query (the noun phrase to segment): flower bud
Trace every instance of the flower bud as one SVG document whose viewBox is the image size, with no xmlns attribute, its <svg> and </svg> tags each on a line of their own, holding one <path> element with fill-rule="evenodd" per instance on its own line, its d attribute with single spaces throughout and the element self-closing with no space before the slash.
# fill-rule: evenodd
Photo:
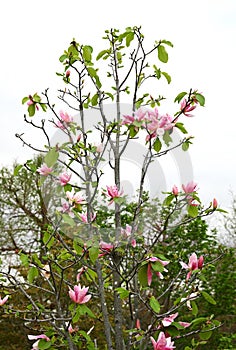
<svg viewBox="0 0 236 350">
<path fill-rule="evenodd" d="M 71 73 L 70 70 L 67 70 L 66 73 L 66 78 L 69 78 Z"/>
<path fill-rule="evenodd" d="M 198 267 L 200 270 L 203 266 L 204 261 L 204 257 L 201 255 L 198 260 Z"/>
<path fill-rule="evenodd" d="M 218 207 L 218 203 L 216 199 L 214 197 L 213 202 L 213 209 L 216 209 Z"/>
<path fill-rule="evenodd" d="M 178 195 L 178 188 L 175 184 L 172 189 L 172 193 L 176 196 Z"/>
</svg>

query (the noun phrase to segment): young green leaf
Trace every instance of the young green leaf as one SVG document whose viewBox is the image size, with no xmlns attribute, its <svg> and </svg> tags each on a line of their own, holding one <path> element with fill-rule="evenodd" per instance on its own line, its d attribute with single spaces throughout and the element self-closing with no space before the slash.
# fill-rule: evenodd
<svg viewBox="0 0 236 350">
<path fill-rule="evenodd" d="M 168 62 L 168 54 L 164 46 L 163 45 L 159 45 L 158 48 L 158 57 L 161 62 L 166 63 Z"/>
<path fill-rule="evenodd" d="M 187 207 L 187 211 L 189 216 L 194 218 L 198 216 L 198 207 L 193 205 L 188 205 Z"/>
<path fill-rule="evenodd" d="M 216 305 L 216 302 L 211 295 L 210 296 L 207 292 L 203 291 L 201 293 L 204 298 L 207 302 L 211 304 Z"/>
<path fill-rule="evenodd" d="M 162 144 L 158 137 L 157 137 L 154 142 L 153 144 L 153 148 L 157 153 L 161 150 L 162 146 Z"/>
<path fill-rule="evenodd" d="M 162 71 L 161 73 L 166 79 L 168 83 L 169 85 L 171 81 L 171 76 L 167 73 Z"/>
<path fill-rule="evenodd" d="M 182 92 L 178 94 L 175 99 L 174 102 L 178 102 L 179 103 L 182 99 L 187 93 L 188 92 Z"/>
<path fill-rule="evenodd" d="M 34 279 L 38 277 L 38 269 L 34 266 L 30 268 L 27 275 L 27 279 L 29 283 L 33 283 Z"/>
<path fill-rule="evenodd" d="M 59 152 L 57 151 L 55 147 L 54 147 L 52 148 L 51 148 L 44 158 L 44 161 L 48 167 L 51 167 L 56 163 L 59 156 Z"/>
<path fill-rule="evenodd" d="M 151 307 L 155 313 L 159 313 L 160 309 L 160 305 L 159 303 L 154 296 L 151 296 L 149 303 Z"/>
</svg>

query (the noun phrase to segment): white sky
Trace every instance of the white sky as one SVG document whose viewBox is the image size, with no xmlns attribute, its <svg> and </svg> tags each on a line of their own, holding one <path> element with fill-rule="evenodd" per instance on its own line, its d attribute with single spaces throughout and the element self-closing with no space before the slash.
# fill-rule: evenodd
<svg viewBox="0 0 236 350">
<path fill-rule="evenodd" d="M 172 0 L 137 2 L 122 0 L 115 2 L 109 1 L 49 0 L 34 1 L 24 0 L 9 0 L 0 4 L 1 16 L 0 26 L 1 40 L 1 52 L 0 56 L 1 72 L 0 101 L 1 130 L 0 147 L 0 165 L 9 165 L 16 159 L 20 162 L 29 158 L 29 153 L 13 135 L 28 131 L 23 120 L 25 109 L 21 105 L 21 99 L 30 93 L 43 91 L 47 87 L 55 91 L 59 84 L 59 78 L 54 74 L 61 69 L 58 59 L 74 36 L 79 43 L 91 44 L 99 50 L 103 48 L 101 39 L 105 29 L 118 28 L 122 30 L 128 26 L 141 25 L 144 34 L 151 44 L 156 40 L 165 38 L 174 44 L 174 48 L 169 50 L 170 60 L 165 69 L 173 77 L 167 93 L 174 97 L 180 92 L 192 88 L 196 88 L 203 92 L 206 98 L 206 108 L 197 110 L 195 119 L 186 120 L 189 132 L 195 136 L 194 143 L 190 151 L 194 169 L 194 179 L 199 185 L 199 192 L 206 205 L 215 196 L 223 207 L 229 205 L 231 200 L 230 189 L 236 193 L 235 179 L 236 167 L 235 157 L 236 123 L 235 101 L 236 61 L 236 0 Z"/>
</svg>

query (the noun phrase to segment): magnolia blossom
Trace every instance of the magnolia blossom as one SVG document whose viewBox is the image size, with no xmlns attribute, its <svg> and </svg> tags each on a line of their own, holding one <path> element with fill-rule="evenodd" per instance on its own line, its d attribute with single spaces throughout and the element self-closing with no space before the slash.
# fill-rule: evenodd
<svg viewBox="0 0 236 350">
<path fill-rule="evenodd" d="M 39 345 L 38 347 L 40 339 L 45 339 L 46 341 L 50 341 L 50 340 L 45 334 L 41 334 L 39 335 L 28 335 L 28 339 L 30 340 L 34 340 L 37 339 L 37 341 L 31 346 L 33 346 L 31 350 L 39 350 Z"/>
<path fill-rule="evenodd" d="M 70 181 L 72 174 L 69 174 L 65 172 L 60 175 L 59 176 L 59 181 L 62 186 L 64 186 Z"/>
<path fill-rule="evenodd" d="M 121 228 L 121 235 L 125 238 L 131 239 L 130 244 L 131 242 L 132 247 L 135 248 L 136 246 L 136 240 L 133 238 L 131 236 L 132 227 L 130 225 L 126 224 L 126 228 L 124 229 Z"/>
<path fill-rule="evenodd" d="M 197 184 L 194 182 L 192 181 L 190 182 L 186 185 L 183 184 L 182 187 L 185 193 L 188 194 L 194 192 L 196 190 Z"/>
<path fill-rule="evenodd" d="M 71 217 L 73 218 L 74 217 L 74 213 L 73 212 L 70 204 L 63 198 L 62 197 L 61 202 L 62 206 L 61 207 L 57 207 L 57 210 L 62 213 L 66 213 Z"/>
<path fill-rule="evenodd" d="M 66 73 L 66 78 L 69 78 L 71 73 L 70 70 L 67 70 Z"/>
<path fill-rule="evenodd" d="M 134 123 L 135 121 L 140 122 L 145 122 L 147 111 L 147 109 L 141 108 L 140 108 L 132 115 L 123 115 L 123 118 L 122 125 L 129 125 Z"/>
<path fill-rule="evenodd" d="M 152 257 L 148 259 L 147 274 L 148 285 L 150 286 L 152 281 L 152 263 L 155 263 L 156 261 L 160 262 L 163 266 L 167 266 L 165 265 L 169 264 L 169 261 L 164 261 L 156 257 Z M 155 274 L 161 279 L 165 278 L 164 277 L 161 272 L 155 271 Z M 167 272 L 168 272 L 168 270 L 164 268 L 164 271 Z"/>
<path fill-rule="evenodd" d="M 175 184 L 172 189 L 172 194 L 173 192 L 174 196 L 178 196 L 178 192 L 179 192 L 178 188 Z"/>
<path fill-rule="evenodd" d="M 187 279 L 188 281 L 192 273 L 192 271 L 199 269 L 202 269 L 204 261 L 204 260 L 203 256 L 200 256 L 198 260 L 196 253 L 194 253 L 189 257 L 189 260 L 188 264 L 185 263 L 181 261 L 180 263 L 182 267 L 183 268 L 189 270 L 186 280 Z"/>
<path fill-rule="evenodd" d="M 76 277 L 77 282 L 79 282 L 82 274 L 87 270 L 87 267 L 83 266 L 78 270 L 78 273 Z"/>
<path fill-rule="evenodd" d="M 9 295 L 7 295 L 2 299 L 0 295 L 0 306 L 4 305 L 7 301 L 9 297 Z"/>
<path fill-rule="evenodd" d="M 83 304 L 89 301 L 91 297 L 91 296 L 89 293 L 87 296 L 87 294 L 89 287 L 82 287 L 82 289 L 80 284 L 74 286 L 74 290 L 73 291 L 70 287 L 69 290 L 69 295 L 72 301 L 78 304 Z"/>
<path fill-rule="evenodd" d="M 41 273 L 44 278 L 49 279 L 51 275 L 50 272 L 50 266 L 47 264 L 43 266 Z"/>
<path fill-rule="evenodd" d="M 80 193 L 81 192 L 76 192 L 75 194 L 74 189 L 71 189 L 73 190 L 69 192 L 68 190 L 66 193 L 66 195 L 70 203 L 74 205 L 85 204 L 85 200 Z"/>
<path fill-rule="evenodd" d="M 178 311 L 177 313 L 170 315 L 164 318 L 162 321 L 163 326 L 166 327 L 170 326 L 174 321 L 177 316 L 178 316 Z M 190 323 L 181 321 L 177 322 L 183 327 L 186 328 L 190 326 L 192 324 Z"/>
<path fill-rule="evenodd" d="M 87 212 L 85 213 L 83 213 L 79 214 L 80 218 L 81 218 L 82 222 L 87 223 L 88 223 L 88 216 Z M 92 222 L 94 221 L 96 217 L 96 213 L 90 215 L 91 222 Z"/>
<path fill-rule="evenodd" d="M 73 117 L 69 116 L 68 113 L 61 111 L 60 110 L 59 114 L 62 121 L 68 124 L 69 123 L 73 122 Z"/>
<path fill-rule="evenodd" d="M 123 190 L 121 191 L 119 191 L 116 185 L 112 186 L 105 186 L 107 187 L 107 191 L 106 195 L 109 197 L 110 201 L 109 205 L 113 203 L 115 198 L 119 198 L 122 196 L 123 192 Z"/>
<path fill-rule="evenodd" d="M 97 144 L 96 147 L 96 152 L 101 153 L 103 150 L 103 144 L 101 143 L 99 144 Z"/>
<path fill-rule="evenodd" d="M 102 252 L 103 253 L 99 254 L 99 257 L 103 256 L 110 253 L 114 248 L 114 245 L 109 243 L 107 243 L 103 241 L 99 244 L 100 249 Z"/>
<path fill-rule="evenodd" d="M 185 98 L 181 101 L 180 106 L 181 110 L 184 115 L 188 117 L 192 117 L 194 115 L 189 113 L 189 112 L 193 111 L 196 107 L 197 106 L 195 101 L 191 103 L 187 102 L 187 100 Z"/>
<path fill-rule="evenodd" d="M 178 316 L 178 311 L 177 313 L 170 315 L 164 318 L 162 321 L 163 326 L 166 327 L 170 326 L 173 321 L 174 323 L 174 319 Z"/>
<path fill-rule="evenodd" d="M 150 337 L 153 346 L 153 350 L 171 350 L 175 348 L 174 343 L 175 342 L 171 341 L 171 337 L 166 337 L 164 333 L 165 332 L 160 332 L 160 333 L 158 337 L 157 341 L 152 337 Z"/>
<path fill-rule="evenodd" d="M 52 173 L 53 169 L 50 167 L 49 167 L 45 164 L 44 164 L 39 168 L 38 167 L 37 171 L 40 175 L 45 176 L 46 176 Z"/>
</svg>

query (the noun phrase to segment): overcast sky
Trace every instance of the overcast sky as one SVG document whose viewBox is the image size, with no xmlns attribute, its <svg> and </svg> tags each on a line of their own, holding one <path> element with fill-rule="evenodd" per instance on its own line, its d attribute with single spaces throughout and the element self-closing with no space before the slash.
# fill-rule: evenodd
<svg viewBox="0 0 236 350">
<path fill-rule="evenodd" d="M 128 26 L 141 25 L 144 35 L 151 43 L 156 40 L 165 38 L 175 44 L 169 53 L 170 60 L 166 69 L 172 77 L 172 84 L 168 87 L 170 96 L 174 96 L 181 91 L 195 88 L 204 93 L 206 100 L 206 107 L 197 111 L 195 117 L 188 121 L 188 130 L 195 138 L 190 153 L 194 171 L 194 179 L 199 185 L 199 192 L 206 204 L 215 196 L 222 206 L 229 206 L 231 199 L 229 191 L 233 190 L 236 194 L 235 178 L 236 172 L 235 151 L 236 139 L 235 132 L 236 128 L 235 95 L 236 67 L 236 0 L 178 0 L 148 1 L 142 2 L 122 0 L 116 2 L 106 1 L 79 1 L 72 0 L 62 1 L 42 0 L 37 2 L 26 0 L 16 1 L 9 0 L 2 2 L 0 27 L 1 39 L 1 53 L 0 58 L 1 68 L 0 103 L 1 129 L 0 165 L 9 165 L 15 160 L 22 162 L 29 158 L 29 153 L 15 137 L 15 133 L 28 132 L 23 120 L 24 109 L 21 105 L 21 99 L 30 93 L 43 91 L 47 87 L 54 91 L 58 86 L 58 78 L 54 73 L 60 70 L 59 57 L 74 37 L 79 42 L 95 46 L 97 50 L 102 49 L 102 36 L 105 29 L 116 28 L 124 29 Z"/>
</svg>

